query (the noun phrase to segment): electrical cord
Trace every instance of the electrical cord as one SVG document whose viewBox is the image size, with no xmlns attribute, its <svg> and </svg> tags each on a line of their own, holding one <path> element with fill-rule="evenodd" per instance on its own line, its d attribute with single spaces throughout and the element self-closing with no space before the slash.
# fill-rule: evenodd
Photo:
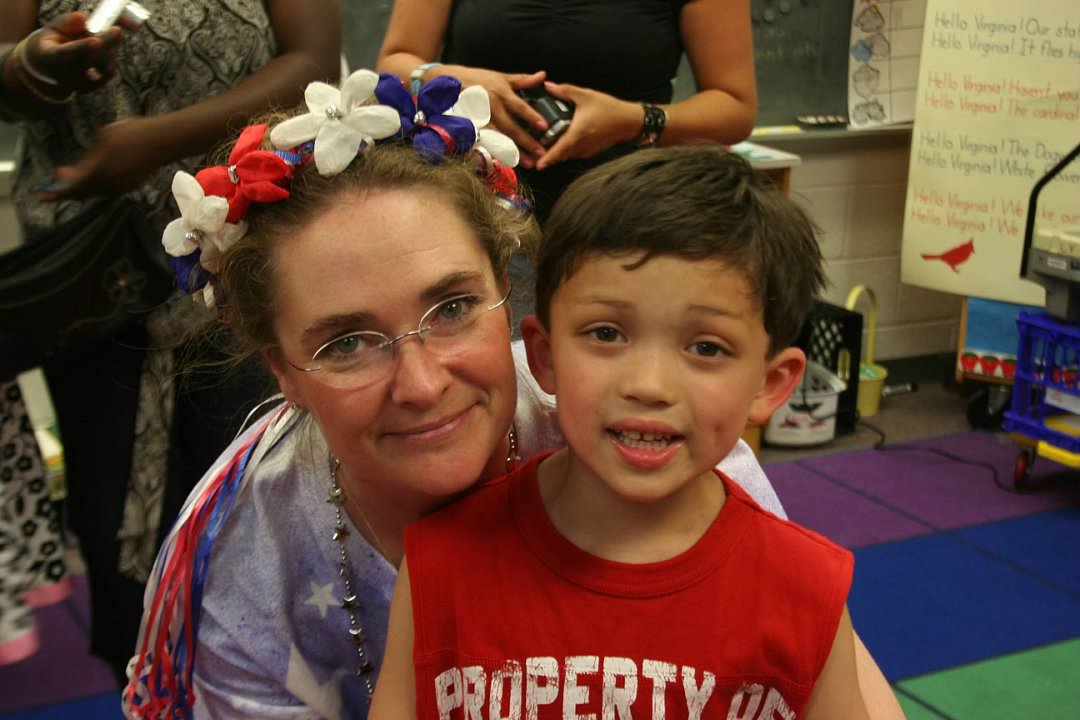
<svg viewBox="0 0 1080 720">
<path fill-rule="evenodd" d="M 968 459 L 941 449 L 911 444 L 900 444 L 886 445 L 887 438 L 884 431 L 860 418 L 856 424 L 863 427 L 877 435 L 878 439 L 872 447 L 873 450 L 881 452 L 891 452 L 895 451 L 908 452 L 924 452 L 940 456 L 957 463 L 985 469 L 990 473 L 992 480 L 997 487 L 1012 494 L 1021 494 L 1016 488 L 1002 482 L 997 469 L 993 465 L 981 461 Z"/>
</svg>

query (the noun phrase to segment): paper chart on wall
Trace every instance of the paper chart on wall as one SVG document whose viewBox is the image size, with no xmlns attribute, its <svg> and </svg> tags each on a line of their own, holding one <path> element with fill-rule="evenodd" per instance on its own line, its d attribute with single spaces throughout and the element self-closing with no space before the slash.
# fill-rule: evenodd
<svg viewBox="0 0 1080 720">
<path fill-rule="evenodd" d="M 925 12 L 927 0 L 856 0 L 853 6 L 849 61 L 848 111 L 851 127 L 863 127 L 908 122 L 913 119 Z"/>
<path fill-rule="evenodd" d="M 1043 288 L 1019 277 L 1028 201 L 1034 183 L 1080 141 L 1080 4 L 1070 0 L 928 0 L 910 160 L 902 249 L 902 282 L 929 288 L 1012 303 L 1043 305 Z M 1075 163 L 1041 192 L 1037 226 L 1080 226 L 1080 163 Z"/>
</svg>

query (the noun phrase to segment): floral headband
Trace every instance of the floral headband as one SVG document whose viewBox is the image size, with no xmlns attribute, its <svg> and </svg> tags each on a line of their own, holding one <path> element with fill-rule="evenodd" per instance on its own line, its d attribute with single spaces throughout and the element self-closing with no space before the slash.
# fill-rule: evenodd
<svg viewBox="0 0 1080 720">
<path fill-rule="evenodd" d="M 438 162 L 448 156 L 463 157 L 506 205 L 527 209 L 528 203 L 519 193 L 515 168 L 520 158 L 513 140 L 490 127 L 490 102 L 486 91 L 478 85 L 462 89 L 459 80 L 444 75 L 430 80 L 414 98 L 396 75 L 359 70 L 344 80 L 339 89 L 322 82 L 309 83 L 304 94 L 308 112 L 286 120 L 271 128 L 264 124 L 245 127 L 231 151 L 227 165 L 204 168 L 193 176 L 181 170 L 173 177 L 172 190 L 181 215 L 166 226 L 162 241 L 181 289 L 188 294 L 201 293 L 208 307 L 215 307 L 213 278 L 220 268 L 220 256 L 247 233 L 245 217 L 252 203 L 270 203 L 287 199 L 295 167 L 313 163 L 321 176 L 333 176 L 345 170 L 357 155 L 381 141 L 408 141 L 428 162 Z M 272 151 L 261 149 L 268 129 Z"/>
</svg>

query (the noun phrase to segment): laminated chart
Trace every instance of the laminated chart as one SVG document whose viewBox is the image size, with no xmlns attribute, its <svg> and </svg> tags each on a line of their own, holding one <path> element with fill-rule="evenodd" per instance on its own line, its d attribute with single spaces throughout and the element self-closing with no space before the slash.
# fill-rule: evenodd
<svg viewBox="0 0 1080 720">
<path fill-rule="evenodd" d="M 1005 302 L 1041 306 L 1045 301 L 1042 287 L 1019 276 L 1029 198 L 1034 184 L 1080 141 L 1080 2 L 1057 0 L 928 0 L 911 149 L 902 248 L 902 282 L 928 288 Z M 1036 229 L 1080 227 L 1080 165 L 1077 161 L 1045 187 L 1038 200 Z"/>
</svg>

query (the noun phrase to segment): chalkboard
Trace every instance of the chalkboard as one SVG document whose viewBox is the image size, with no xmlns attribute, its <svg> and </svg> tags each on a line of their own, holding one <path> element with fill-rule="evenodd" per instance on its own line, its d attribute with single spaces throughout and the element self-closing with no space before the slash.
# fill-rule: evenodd
<svg viewBox="0 0 1080 720">
<path fill-rule="evenodd" d="M 752 19 L 755 65 L 759 97 L 758 126 L 792 124 L 797 115 L 824 113 L 846 115 L 848 103 L 848 52 L 851 30 L 853 0 L 752 0 Z"/>
<path fill-rule="evenodd" d="M 848 52 L 851 31 L 853 0 L 752 0 L 751 7 L 755 66 L 759 105 L 756 126 L 788 125 L 794 123 L 796 116 L 806 114 L 848 114 Z M 685 56 L 675 83 L 675 101 L 684 99 L 697 91 L 692 73 Z"/>
<path fill-rule="evenodd" d="M 364 69 L 374 69 L 377 57 L 388 22 L 393 0 L 345 0 L 342 4 L 343 40 L 343 49 L 351 70 Z"/>
</svg>

